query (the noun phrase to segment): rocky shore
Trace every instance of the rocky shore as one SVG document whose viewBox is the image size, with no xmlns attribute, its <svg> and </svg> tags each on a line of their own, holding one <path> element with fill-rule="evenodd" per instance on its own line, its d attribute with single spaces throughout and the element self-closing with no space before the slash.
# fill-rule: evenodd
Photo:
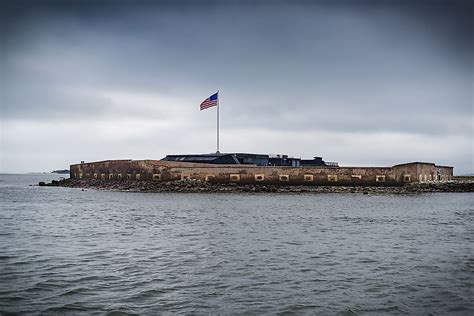
<svg viewBox="0 0 474 316">
<path fill-rule="evenodd" d="M 474 192 L 474 180 L 457 180 L 446 182 L 412 183 L 401 186 L 394 187 L 354 186 L 293 186 L 250 184 L 238 184 L 234 183 L 224 184 L 216 184 L 195 180 L 183 180 L 167 182 L 110 180 L 88 179 L 65 179 L 58 181 L 54 180 L 50 183 L 39 182 L 39 186 L 50 186 L 99 189 L 119 191 L 144 192 L 182 192 L 186 193 L 221 192 L 241 193 L 245 192 L 280 193 L 349 193 L 372 194 L 401 194 L 435 192 Z"/>
</svg>

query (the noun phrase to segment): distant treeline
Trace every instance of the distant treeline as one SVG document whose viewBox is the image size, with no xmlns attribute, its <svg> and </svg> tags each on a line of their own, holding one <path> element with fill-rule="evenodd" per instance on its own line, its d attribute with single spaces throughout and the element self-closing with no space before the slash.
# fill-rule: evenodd
<svg viewBox="0 0 474 316">
<path fill-rule="evenodd" d="M 51 173 L 62 174 L 69 174 L 70 170 L 69 172 L 69 169 L 63 169 L 61 170 L 55 170 L 51 171 Z"/>
</svg>

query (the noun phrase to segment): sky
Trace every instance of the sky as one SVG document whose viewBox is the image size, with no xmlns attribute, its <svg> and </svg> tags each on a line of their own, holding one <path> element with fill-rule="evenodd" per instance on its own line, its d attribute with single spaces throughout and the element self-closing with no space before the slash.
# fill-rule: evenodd
<svg viewBox="0 0 474 316">
<path fill-rule="evenodd" d="M 344 166 L 385 166 L 414 161 L 424 161 L 453 166 L 455 174 L 474 173 L 473 148 L 474 131 L 473 100 L 474 81 L 473 4 L 469 1 L 152 1 L 21 1 L 2 1 L 0 12 L 0 135 L 1 139 L 0 172 L 16 173 L 64 169 L 77 162 L 115 159 L 161 159 L 167 154 L 190 153 L 210 153 L 216 151 L 216 108 L 199 111 L 199 103 L 219 89 L 220 109 L 220 151 L 283 154 L 305 158 L 319 156 Z"/>
</svg>

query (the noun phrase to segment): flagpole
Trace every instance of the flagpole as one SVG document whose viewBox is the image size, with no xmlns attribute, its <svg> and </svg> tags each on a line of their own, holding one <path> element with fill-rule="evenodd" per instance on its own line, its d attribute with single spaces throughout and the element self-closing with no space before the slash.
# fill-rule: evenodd
<svg viewBox="0 0 474 316">
<path fill-rule="evenodd" d="M 220 106 L 219 93 L 219 89 L 217 92 L 217 152 L 215 153 L 220 153 L 219 150 L 219 110 Z"/>
</svg>

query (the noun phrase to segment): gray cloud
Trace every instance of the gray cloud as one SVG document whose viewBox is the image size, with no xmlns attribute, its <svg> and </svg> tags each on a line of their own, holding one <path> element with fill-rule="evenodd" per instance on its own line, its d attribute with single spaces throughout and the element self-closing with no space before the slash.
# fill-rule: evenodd
<svg viewBox="0 0 474 316">
<path fill-rule="evenodd" d="M 32 3 L 19 1 L 3 4 L 1 36 L 2 125 L 43 126 L 42 122 L 80 122 L 90 130 L 100 123 L 110 127 L 112 122 L 142 122 L 143 127 L 155 123 L 165 129 L 152 136 L 145 133 L 139 137 L 161 137 L 171 132 L 177 139 L 162 147 L 181 152 L 200 147 L 191 144 L 187 131 L 212 134 L 211 114 L 197 111 L 198 102 L 217 89 L 221 89 L 222 123 L 235 145 L 240 147 L 238 137 L 246 130 L 266 131 L 268 137 L 279 131 L 331 135 L 366 135 L 403 134 L 407 137 L 457 137 L 469 145 L 458 153 L 451 164 L 460 163 L 465 171 L 472 170 L 473 102 L 473 76 L 472 5 L 469 1 L 361 2 L 338 1 L 255 2 L 179 1 L 138 2 L 44 1 Z M 14 143 L 3 132 L 2 148 L 15 158 Z M 433 161 L 439 155 L 439 149 L 433 148 L 430 153 Z M 4 166 L 5 170 L 16 169 L 13 162 Z M 413 160 L 417 158 L 406 154 L 401 160 Z M 401 141 L 393 145 L 402 149 L 406 144 Z"/>
</svg>

